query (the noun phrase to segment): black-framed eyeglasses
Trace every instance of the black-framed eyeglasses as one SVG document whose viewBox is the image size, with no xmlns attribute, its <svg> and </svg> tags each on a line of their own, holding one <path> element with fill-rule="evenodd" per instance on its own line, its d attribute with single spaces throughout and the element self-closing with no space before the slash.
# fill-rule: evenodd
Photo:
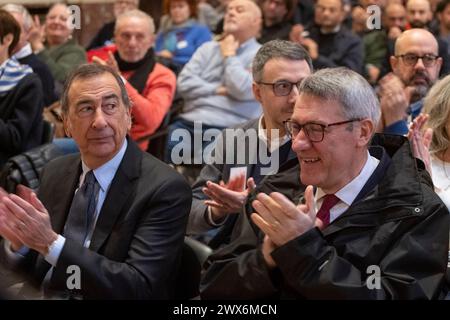
<svg viewBox="0 0 450 320">
<path fill-rule="evenodd" d="M 311 142 L 319 142 L 323 141 L 326 128 L 330 127 L 349 123 L 357 121 L 361 121 L 363 119 L 357 118 L 344 121 L 327 124 L 323 124 L 311 122 L 302 125 L 290 119 L 283 122 L 285 126 L 286 131 L 292 140 L 296 138 L 296 137 L 303 128 L 306 135 Z"/>
<path fill-rule="evenodd" d="M 298 88 L 302 80 L 295 83 L 283 80 L 282 81 L 278 81 L 273 83 L 261 82 L 256 82 L 259 84 L 272 86 L 273 93 L 277 96 L 286 96 L 290 94 L 293 88 L 294 85 Z"/>
<path fill-rule="evenodd" d="M 435 55 L 431 54 L 426 54 L 422 56 L 420 56 L 413 54 L 404 54 L 402 55 L 394 56 L 397 58 L 401 58 L 406 65 L 409 66 L 415 66 L 419 58 L 420 59 L 421 59 L 424 66 L 427 67 L 433 67 L 439 57 Z"/>
</svg>

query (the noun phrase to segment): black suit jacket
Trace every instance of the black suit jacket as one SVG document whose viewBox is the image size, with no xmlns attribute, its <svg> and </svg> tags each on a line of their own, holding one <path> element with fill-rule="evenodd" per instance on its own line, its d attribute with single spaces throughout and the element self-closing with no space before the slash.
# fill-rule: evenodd
<svg viewBox="0 0 450 320">
<path fill-rule="evenodd" d="M 107 194 L 98 219 L 89 249 L 67 238 L 56 266 L 53 271 L 50 288 L 67 291 L 66 282 L 68 277 L 67 268 L 72 265 L 78 265 L 81 271 L 81 290 L 77 293 L 88 299 L 166 299 L 172 297 L 191 201 L 191 190 L 184 178 L 169 167 L 150 155 L 140 151 L 134 142 L 128 139 L 128 147 Z M 71 155 L 54 160 L 44 169 L 39 193 L 39 197 L 49 212 L 53 229 L 58 233 L 62 233 L 81 171 L 81 163 L 78 155 Z M 41 256 L 37 256 L 33 264 L 34 278 L 38 283 L 42 281 L 50 266 Z"/>
<path fill-rule="evenodd" d="M 255 210 L 247 210 L 247 217 L 242 224 L 242 233 L 231 242 L 208 257 L 207 270 L 203 273 L 200 288 L 202 299 L 303 299 L 436 299 L 441 295 L 447 267 L 449 224 L 448 210 L 433 190 L 432 182 L 422 163 L 412 157 L 410 144 L 404 136 L 375 135 L 369 152 L 381 161 L 352 204 L 346 211 L 323 230 L 314 228 L 272 251 L 271 255 L 278 267 L 272 271 L 267 268 L 260 247 L 264 237 L 263 233 L 258 229 L 252 234 L 253 223 L 248 216 Z M 374 273 L 367 270 L 371 265 L 379 270 L 379 289 L 369 288 L 366 283 L 373 283 L 369 277 Z M 284 172 L 266 189 L 275 190 L 280 183 L 292 177 L 293 172 L 289 169 Z"/>
</svg>

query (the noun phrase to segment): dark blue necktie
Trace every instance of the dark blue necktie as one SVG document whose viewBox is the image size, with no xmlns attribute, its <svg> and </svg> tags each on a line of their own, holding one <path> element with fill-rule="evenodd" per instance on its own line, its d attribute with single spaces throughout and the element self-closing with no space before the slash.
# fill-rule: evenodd
<svg viewBox="0 0 450 320">
<path fill-rule="evenodd" d="M 97 182 L 92 170 L 87 172 L 82 186 L 78 189 L 74 196 L 64 231 L 64 237 L 74 240 L 83 245 L 89 232 L 90 227 L 94 219 L 96 204 L 96 200 L 99 189 L 99 185 Z"/>
</svg>

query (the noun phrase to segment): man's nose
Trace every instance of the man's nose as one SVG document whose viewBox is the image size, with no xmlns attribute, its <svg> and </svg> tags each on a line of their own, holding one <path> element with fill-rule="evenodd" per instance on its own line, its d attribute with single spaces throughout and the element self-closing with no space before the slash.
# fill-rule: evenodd
<svg viewBox="0 0 450 320">
<path fill-rule="evenodd" d="M 106 127 L 107 126 L 107 122 L 105 118 L 105 116 L 101 107 L 98 108 L 97 107 L 94 116 L 94 120 L 92 124 L 92 127 L 96 129 L 101 129 Z"/>
<path fill-rule="evenodd" d="M 287 100 L 291 103 L 295 103 L 299 95 L 299 91 L 297 85 L 293 85 L 293 86 L 290 93 L 289 94 L 289 100 Z"/>
<path fill-rule="evenodd" d="M 303 128 L 302 128 L 292 142 L 292 150 L 297 153 L 297 152 L 306 150 L 310 148 L 311 147 L 311 143 L 305 132 Z"/>
<path fill-rule="evenodd" d="M 426 68 L 423 62 L 423 58 L 418 58 L 418 59 L 415 65 L 414 64 L 414 69 L 426 69 Z"/>
</svg>

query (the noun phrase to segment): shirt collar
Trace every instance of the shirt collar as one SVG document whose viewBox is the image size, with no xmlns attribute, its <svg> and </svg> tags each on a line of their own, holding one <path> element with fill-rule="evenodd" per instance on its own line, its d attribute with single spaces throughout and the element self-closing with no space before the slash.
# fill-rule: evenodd
<svg viewBox="0 0 450 320">
<path fill-rule="evenodd" d="M 256 39 L 253 37 L 252 37 L 241 44 L 237 50 L 239 53 L 243 51 L 248 47 L 250 47 L 256 44 L 258 44 Z"/>
<path fill-rule="evenodd" d="M 28 43 L 17 52 L 13 55 L 16 59 L 21 59 L 30 55 L 33 53 L 30 43 Z"/>
<path fill-rule="evenodd" d="M 259 139 L 263 141 L 268 147 L 269 151 L 272 153 L 273 151 L 278 149 L 290 140 L 289 136 L 285 134 L 285 135 L 281 137 L 277 135 L 275 140 L 273 136 L 270 143 L 268 143 L 268 139 L 267 137 L 266 130 L 263 125 L 263 121 L 264 115 L 261 115 L 258 122 L 258 135 Z"/>
<path fill-rule="evenodd" d="M 361 171 L 359 175 L 338 191 L 335 194 L 339 199 L 347 205 L 350 206 L 353 202 L 368 180 L 375 170 L 378 165 L 380 161 L 371 155 L 367 151 L 368 157 L 366 162 Z M 317 189 L 315 197 L 316 202 L 322 198 L 326 195 L 324 191 L 320 188 Z"/>
<path fill-rule="evenodd" d="M 107 192 L 108 189 L 124 156 L 127 146 L 127 140 L 125 139 L 119 152 L 110 160 L 104 164 L 93 171 L 95 177 L 100 186 L 100 187 L 103 192 Z M 81 180 L 80 185 L 84 182 L 84 179 L 87 172 L 91 170 L 83 161 L 82 163 L 82 171 L 83 171 Z"/>
</svg>

